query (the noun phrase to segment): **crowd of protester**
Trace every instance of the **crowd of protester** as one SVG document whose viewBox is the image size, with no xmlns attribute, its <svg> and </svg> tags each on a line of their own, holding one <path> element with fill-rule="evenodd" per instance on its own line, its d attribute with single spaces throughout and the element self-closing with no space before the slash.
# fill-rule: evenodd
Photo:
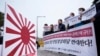
<svg viewBox="0 0 100 56">
<path fill-rule="evenodd" d="M 62 31 L 63 31 L 77 27 L 88 23 L 93 22 L 94 26 L 95 34 L 97 47 L 98 56 L 100 56 L 100 43 L 99 45 L 100 41 L 100 37 L 99 39 L 100 35 L 100 2 L 96 4 L 96 13 L 93 17 L 89 18 L 91 19 L 85 20 L 83 22 L 82 17 L 85 10 L 85 8 L 80 8 L 78 9 L 79 13 L 78 21 L 79 19 L 80 21 L 80 22 L 76 24 L 70 26 L 69 22 L 68 24 L 67 22 L 67 27 L 66 29 L 66 24 L 65 26 L 66 22 L 65 24 L 64 25 L 62 19 L 59 19 L 58 22 L 58 31 L 56 31 L 57 32 Z M 68 18 L 75 17 L 75 15 L 72 11 L 70 14 L 71 15 L 67 17 L 66 16 L 65 21 L 67 21 Z M 49 32 L 48 30 L 48 34 L 54 33 L 56 32 L 55 31 L 54 31 L 50 33 Z M 46 32 L 44 32 L 45 34 L 43 35 L 47 35 Z M 53 25 L 52 24 L 52 26 L 53 26 Z"/>
<path fill-rule="evenodd" d="M 70 23 L 68 21 L 69 18 L 73 18 L 74 20 L 75 14 L 76 13 L 72 12 L 68 15 L 70 16 L 67 16 L 64 20 L 64 22 L 62 19 L 58 19 L 58 24 L 56 25 L 51 24 L 49 27 L 47 23 L 45 24 L 44 25 L 44 31 L 43 35 L 46 35 L 58 32 L 62 31 L 66 31 L 66 30 L 74 28 L 88 23 L 93 22 L 95 26 L 95 28 L 99 28 L 96 26 L 99 24 L 96 24 L 100 22 L 99 19 L 97 21 L 97 17 L 98 19 L 100 15 L 100 4 L 99 2 L 97 6 L 96 4 L 96 15 L 95 15 L 91 18 L 87 20 L 82 20 L 82 17 L 85 11 L 86 11 L 84 7 L 83 9 L 82 7 L 78 9 L 79 14 L 78 12 L 79 16 L 78 14 L 78 21 L 81 21 L 73 25 L 70 25 Z M 98 10 L 97 11 L 97 9 L 98 9 Z M 95 21 L 95 19 L 96 19 L 96 20 Z"/>
<path fill-rule="evenodd" d="M 79 11 L 79 15 L 78 20 L 80 20 L 80 23 L 75 24 L 70 26 L 70 24 L 69 24 L 67 19 L 70 18 L 76 17 L 75 16 L 75 15 L 72 11 L 69 16 L 65 18 L 65 20 L 67 23 L 68 24 L 64 23 L 66 24 L 62 23 L 65 22 L 61 19 L 58 19 L 58 25 L 53 25 L 52 23 L 49 27 L 47 23 L 45 24 L 44 25 L 44 31 L 43 35 L 46 35 L 51 34 L 57 32 L 64 31 L 68 29 L 69 29 L 80 26 L 84 24 L 86 24 L 86 22 L 82 21 L 82 15 L 85 10 L 85 8 L 79 8 L 78 11 Z"/>
<path fill-rule="evenodd" d="M 59 19 L 58 21 L 58 25 L 53 25 L 52 23 L 49 27 L 48 24 L 44 24 L 44 31 L 43 35 L 46 35 L 51 34 L 56 32 L 65 31 L 66 29 L 65 25 L 63 23 L 62 19 Z"/>
</svg>

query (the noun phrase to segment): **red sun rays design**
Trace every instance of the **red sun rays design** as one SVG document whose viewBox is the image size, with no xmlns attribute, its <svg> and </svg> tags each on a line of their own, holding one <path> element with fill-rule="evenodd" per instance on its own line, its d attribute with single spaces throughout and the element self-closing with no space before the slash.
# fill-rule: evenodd
<svg viewBox="0 0 100 56">
<path fill-rule="evenodd" d="M 11 27 L 6 27 L 6 33 L 14 34 L 19 35 L 21 36 L 10 40 L 7 40 L 5 44 L 5 48 L 12 46 L 13 44 L 20 40 L 23 40 L 15 47 L 13 48 L 15 49 L 13 49 L 9 52 L 7 56 L 14 56 L 18 50 L 20 48 L 21 48 L 19 53 L 18 56 L 22 55 L 23 50 L 25 49 L 25 52 L 23 53 L 28 54 L 27 50 L 29 50 L 30 53 L 34 52 L 35 54 L 35 50 L 33 46 L 37 45 L 36 44 L 33 40 L 32 42 L 33 38 L 35 41 L 35 37 L 30 35 L 36 32 L 34 31 L 36 30 L 32 30 L 33 27 L 34 29 L 34 24 L 30 24 L 32 23 L 29 21 L 27 21 L 27 19 L 22 17 L 21 13 L 20 15 L 19 13 L 19 17 L 18 17 L 16 12 L 12 7 L 8 5 L 8 7 L 15 18 L 16 20 L 15 22 L 12 17 L 11 18 L 10 14 L 7 13 L 7 20 L 13 25 L 21 31 L 19 32 L 15 29 L 9 28 Z M 18 25 L 16 22 L 16 21 L 19 23 Z M 22 48 L 21 46 L 22 44 Z M 29 26 L 30 26 L 30 27 L 29 28 Z M 32 44 L 31 45 L 31 43 L 32 43 Z M 25 47 L 25 48 L 24 49 L 24 47 Z M 31 49 L 32 49 L 32 50 L 31 51 Z"/>
</svg>

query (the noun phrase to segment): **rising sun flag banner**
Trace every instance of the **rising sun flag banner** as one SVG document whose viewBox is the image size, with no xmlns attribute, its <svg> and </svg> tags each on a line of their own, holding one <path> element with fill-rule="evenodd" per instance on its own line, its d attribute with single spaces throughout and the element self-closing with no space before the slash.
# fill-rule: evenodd
<svg viewBox="0 0 100 56">
<path fill-rule="evenodd" d="M 36 44 L 35 31 L 34 26 L 35 28 L 34 22 L 33 24 L 30 20 L 29 22 L 28 19 L 22 16 L 22 14 L 17 12 L 12 6 L 8 5 L 6 5 L 5 20 L 4 29 L 5 31 L 4 32 L 3 47 L 3 56 L 38 56 L 36 55 L 37 51 Z"/>
</svg>

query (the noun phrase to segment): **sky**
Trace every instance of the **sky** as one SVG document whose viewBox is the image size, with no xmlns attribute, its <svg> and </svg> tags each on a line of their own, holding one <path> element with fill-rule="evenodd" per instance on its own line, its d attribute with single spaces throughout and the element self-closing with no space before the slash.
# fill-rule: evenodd
<svg viewBox="0 0 100 56">
<path fill-rule="evenodd" d="M 58 19 L 63 19 L 63 21 L 65 17 L 69 16 L 70 12 L 74 12 L 76 16 L 77 14 L 78 16 L 78 8 L 83 7 L 86 9 L 90 8 L 91 4 L 92 6 L 92 1 L 94 0 L 83 0 L 85 1 L 81 0 L 0 0 L 0 11 L 5 13 L 5 3 L 8 4 L 10 4 L 14 9 L 15 7 L 15 10 L 21 13 L 24 17 L 28 18 L 28 20 L 33 21 L 31 22 L 35 24 L 35 29 L 37 29 L 36 27 L 37 25 L 37 16 L 46 16 L 44 17 L 38 17 L 38 36 L 41 38 L 44 36 L 42 36 L 43 34 L 43 26 L 46 22 L 48 25 L 53 24 L 57 24 Z"/>
</svg>

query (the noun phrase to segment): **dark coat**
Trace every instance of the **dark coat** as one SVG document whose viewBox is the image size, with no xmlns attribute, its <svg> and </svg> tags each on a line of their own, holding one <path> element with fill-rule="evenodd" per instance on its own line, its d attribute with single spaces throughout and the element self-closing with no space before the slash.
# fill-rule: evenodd
<svg viewBox="0 0 100 56">
<path fill-rule="evenodd" d="M 64 24 L 60 24 L 58 25 L 59 31 L 65 31 L 66 29 Z"/>
<path fill-rule="evenodd" d="M 98 56 L 100 56 L 100 3 L 96 5 L 97 10 L 97 14 L 93 17 L 95 18 L 94 25 L 95 32 L 96 40 L 97 48 Z"/>
<path fill-rule="evenodd" d="M 39 43 L 37 42 L 39 41 L 36 41 L 37 46 L 37 50 L 40 46 Z"/>
</svg>

